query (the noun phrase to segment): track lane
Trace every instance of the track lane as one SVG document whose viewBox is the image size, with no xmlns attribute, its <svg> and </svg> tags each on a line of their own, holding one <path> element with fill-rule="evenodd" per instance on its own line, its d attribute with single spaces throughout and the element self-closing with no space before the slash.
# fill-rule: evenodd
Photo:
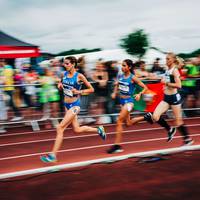
<svg viewBox="0 0 200 200">
<path fill-rule="evenodd" d="M 26 131 L 26 127 L 23 128 L 25 129 L 20 128 L 21 132 L 14 132 L 13 134 L 13 130 L 8 130 L 9 132 L 5 134 L 0 134 L 0 145 L 6 143 L 12 143 L 23 142 L 29 140 L 37 140 L 55 138 L 56 134 L 56 130 L 54 129 L 45 130 L 35 131 L 37 132 L 30 131 Z M 148 128 L 157 128 L 157 127 L 161 128 L 158 124 L 154 123 L 156 124 L 151 125 L 145 122 L 142 122 L 129 127 L 125 126 L 124 125 L 124 130 L 136 130 Z M 65 137 L 84 137 L 82 136 L 87 135 L 89 134 L 87 133 L 77 134 L 74 133 L 71 127 L 70 127 L 65 130 Z M 196 118 L 189 118 L 185 120 L 186 124 L 200 124 L 200 118 L 198 117 L 194 117 Z M 104 125 L 107 132 L 111 132 L 111 131 L 115 130 L 115 124 L 107 124 L 105 125 Z M 169 122 L 172 126 L 173 124 L 173 120 L 169 120 Z M 91 135 L 93 134 L 91 133 L 89 133 Z M 92 126 L 95 127 L 97 126 Z M 113 127 L 114 125 L 114 129 Z"/>
<path fill-rule="evenodd" d="M 61 150 L 59 154 L 58 155 L 59 162 L 56 163 L 56 165 L 60 164 L 78 162 L 82 161 L 108 157 L 113 156 L 108 154 L 107 155 L 106 151 L 109 147 L 112 144 L 105 144 L 103 145 L 102 145 L 86 147 L 82 149 L 81 148 L 77 149 L 71 149 Z M 175 140 L 171 143 L 167 143 L 165 142 L 166 138 L 162 138 L 152 139 L 152 141 L 148 141 L 147 139 L 144 141 L 133 141 L 123 142 L 123 147 L 125 151 L 122 153 L 116 155 L 125 155 L 130 153 L 134 153 L 153 150 L 163 149 L 177 147 L 182 145 L 182 141 L 180 137 L 173 139 Z M 16 158 L 0 161 L 1 166 L 0 173 L 5 173 L 30 169 L 38 168 L 48 166 L 50 166 L 39 161 L 39 155 L 42 153 L 38 153 L 38 154 L 20 158 Z M 196 141 L 195 144 L 197 144 Z M 52 164 L 49 165 L 52 166 Z"/>
<path fill-rule="evenodd" d="M 71 136 L 67 136 L 66 140 L 63 144 L 61 151 L 58 155 L 59 162 L 55 164 L 69 163 L 74 162 L 100 158 L 112 156 L 106 153 L 106 151 L 109 147 L 109 146 L 113 144 L 115 136 L 115 126 L 111 125 L 106 127 L 107 130 L 112 131 L 108 136 L 108 140 L 104 142 L 97 138 L 98 136 L 90 136 L 84 134 L 83 137 L 74 137 L 72 130 L 69 132 L 70 128 L 67 132 Z M 42 153 L 49 151 L 52 147 L 55 138 L 50 138 L 54 140 L 41 142 L 4 146 L 0 147 L 1 154 L 0 158 L 0 164 L 1 166 L 0 173 L 6 173 L 16 171 L 31 169 L 47 166 L 47 165 L 40 162 L 39 157 Z M 162 129 L 155 129 L 157 131 L 153 132 L 152 126 L 146 123 L 142 123 L 134 127 L 133 131 L 130 131 L 131 127 L 125 129 L 126 133 L 124 134 L 123 141 L 123 147 L 125 151 L 118 155 L 124 155 L 128 153 L 138 152 L 145 151 L 168 148 L 176 147 L 182 145 L 182 141 L 180 136 L 177 132 L 175 139 L 170 143 L 166 143 L 166 132 Z M 198 127 L 192 126 L 188 128 L 191 134 L 198 134 Z M 200 144 L 200 135 L 194 136 L 195 144 Z M 196 119 L 192 120 L 187 120 L 186 124 L 193 123 L 197 123 L 200 119 Z M 23 155 L 27 155 L 29 154 L 35 154 L 35 155 L 18 158 L 14 158 L 16 156 Z M 31 135 L 35 140 L 35 133 L 33 134 L 27 134 L 29 140 Z M 151 130 L 141 131 L 138 130 L 142 128 L 148 128 Z M 1 160 L 1 159 L 12 156 L 14 157 L 9 159 Z M 39 138 L 43 139 L 44 134 L 41 134 Z M 48 137 L 52 135 L 52 133 L 47 132 Z M 24 135 L 24 141 L 28 138 Z M 154 125 L 154 129 L 159 126 Z M 9 135 L 9 140 L 7 144 L 11 141 Z M 39 135 L 36 136 L 37 140 Z M 1 144 L 4 144 L 1 140 Z M 5 142 L 6 140 L 2 141 Z"/>
</svg>

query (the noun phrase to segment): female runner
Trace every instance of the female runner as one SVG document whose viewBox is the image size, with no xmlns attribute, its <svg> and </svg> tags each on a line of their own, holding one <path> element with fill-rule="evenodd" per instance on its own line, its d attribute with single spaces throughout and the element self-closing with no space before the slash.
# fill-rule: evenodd
<svg viewBox="0 0 200 200">
<path fill-rule="evenodd" d="M 57 134 L 55 142 L 52 151 L 48 154 L 40 157 L 43 162 L 53 162 L 57 161 L 57 154 L 59 149 L 60 149 L 63 139 L 63 134 L 65 129 L 66 129 L 71 123 L 73 128 L 74 132 L 78 133 L 89 132 L 97 132 L 104 141 L 106 138 L 106 134 L 102 125 L 96 128 L 87 126 L 80 126 L 78 122 L 77 115 L 79 113 L 80 109 L 80 95 L 84 94 L 88 94 L 94 92 L 94 90 L 92 86 L 87 80 L 84 75 L 81 74 L 76 71 L 77 60 L 74 56 L 69 56 L 64 59 L 64 67 L 66 68 L 66 72 L 65 72 L 61 83 L 59 83 L 58 87 L 64 91 L 64 104 L 66 112 L 64 117 L 57 127 Z M 87 88 L 88 89 L 81 90 L 81 81 Z"/>
<path fill-rule="evenodd" d="M 190 145 L 194 142 L 193 141 L 189 136 L 188 131 L 186 127 L 182 118 L 182 110 L 181 106 L 182 100 L 181 96 L 178 91 L 181 87 L 181 83 L 179 71 L 178 72 L 177 66 L 178 64 L 176 56 L 174 53 L 168 53 L 166 57 L 166 64 L 168 68 L 165 73 L 164 77 L 160 80 L 164 83 L 164 98 L 158 105 L 153 113 L 153 115 L 150 113 L 146 113 L 143 117 L 139 117 L 133 122 L 135 123 L 144 119 L 149 122 L 151 123 L 156 122 L 166 129 L 168 133 L 168 137 L 167 142 L 171 141 L 176 132 L 176 128 L 169 125 L 161 115 L 164 113 L 171 107 L 172 110 L 175 118 L 175 125 L 181 134 L 182 134 L 183 138 L 184 145 Z"/>
<path fill-rule="evenodd" d="M 132 60 L 127 59 L 122 62 L 122 69 L 123 75 L 119 76 L 115 86 L 114 91 L 112 94 L 112 98 L 115 99 L 117 95 L 117 94 L 119 90 L 121 109 L 117 122 L 116 132 L 117 132 L 115 143 L 107 152 L 110 153 L 114 153 L 121 152 L 123 151 L 121 146 L 120 145 L 122 138 L 123 127 L 122 126 L 122 125 L 125 120 L 127 125 L 131 125 L 130 113 L 133 109 L 135 100 L 138 101 L 140 100 L 141 96 L 147 89 L 147 87 L 133 74 L 133 70 L 134 66 Z M 137 84 L 143 88 L 141 92 L 137 94 L 133 97 L 134 89 L 135 88 L 135 84 Z"/>
</svg>

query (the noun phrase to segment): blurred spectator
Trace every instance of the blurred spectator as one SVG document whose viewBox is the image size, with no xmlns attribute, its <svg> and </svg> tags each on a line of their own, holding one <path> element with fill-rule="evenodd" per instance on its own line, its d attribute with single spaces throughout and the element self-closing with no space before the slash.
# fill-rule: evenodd
<svg viewBox="0 0 200 200">
<path fill-rule="evenodd" d="M 4 76 L 5 77 L 4 86 L 5 84 L 4 91 L 9 97 L 9 106 L 13 109 L 14 113 L 14 117 L 10 120 L 12 121 L 15 121 L 23 119 L 20 112 L 19 111 L 14 102 L 14 96 L 13 98 L 14 91 L 15 89 L 13 85 L 14 83 L 14 68 L 13 70 L 12 66 L 8 65 L 5 59 L 1 59 L 0 62 L 0 68 L 2 68 L 2 76 Z"/>
<path fill-rule="evenodd" d="M 108 80 L 108 72 L 106 71 L 104 63 L 100 61 L 99 60 L 96 64 L 96 67 L 93 72 L 92 79 L 95 83 L 94 82 L 95 94 L 95 104 L 98 105 L 98 109 L 95 110 L 98 110 L 98 114 L 102 114 L 105 113 L 105 108 L 106 98 L 108 94 L 108 84 L 107 86 Z M 100 120 L 96 123 L 102 123 L 101 118 L 98 119 Z"/>
<path fill-rule="evenodd" d="M 108 72 L 108 81 L 112 81 L 116 79 L 117 78 L 118 70 L 119 72 L 118 67 L 118 62 L 116 61 L 109 61 L 104 63 L 106 71 Z"/>
<path fill-rule="evenodd" d="M 61 80 L 63 76 L 63 72 L 64 74 L 65 68 L 63 66 L 63 61 L 56 58 L 52 59 L 50 61 L 50 67 L 53 71 L 54 76 L 61 81 Z M 60 106 L 59 104 L 60 113 L 63 113 L 64 111 L 64 106 L 62 105 L 64 105 L 63 101 L 64 97 L 63 90 L 59 90 L 60 100 Z"/>
<path fill-rule="evenodd" d="M 15 98 L 16 104 L 21 106 L 24 107 L 31 107 L 35 106 L 33 102 L 32 97 L 29 93 L 29 90 L 32 90 L 29 87 L 24 85 L 25 84 L 29 84 L 31 82 L 29 78 L 30 77 L 26 77 L 27 75 L 29 76 L 29 71 L 33 70 L 31 69 L 33 68 L 29 65 L 31 64 L 23 64 L 22 66 L 22 70 L 18 69 L 15 70 L 14 80 L 16 85 L 22 85 L 18 87 L 16 87 Z M 37 77 L 35 81 L 32 82 L 37 82 Z"/>
<path fill-rule="evenodd" d="M 181 80 L 184 80 L 187 76 L 187 70 L 184 69 L 185 63 L 185 61 L 181 58 L 177 57 L 177 66 L 180 76 Z"/>
<path fill-rule="evenodd" d="M 199 77 L 199 73 L 198 66 L 195 65 L 192 61 L 193 60 L 188 60 L 187 62 L 186 60 L 184 67 L 183 65 L 183 70 L 185 74 L 186 72 L 186 78 L 190 78 L 189 79 L 183 80 L 182 83 L 182 94 L 185 99 L 184 103 L 184 107 L 191 108 L 196 107 L 196 103 L 198 98 L 197 85 L 197 80 L 193 79 L 192 81 L 192 77 L 193 78 Z M 190 116 L 194 114 L 194 112 L 188 112 L 184 112 L 188 115 L 186 116 Z"/>
<path fill-rule="evenodd" d="M 77 69 L 77 72 L 82 73 L 85 77 L 86 75 L 85 67 L 86 63 L 85 58 L 86 57 L 82 56 L 78 58 L 78 61 L 76 69 Z"/>
<path fill-rule="evenodd" d="M 37 90 L 35 85 L 34 84 L 38 83 L 38 79 L 39 77 L 36 71 L 30 66 L 29 67 L 29 68 L 25 74 L 24 75 L 24 83 L 29 85 L 26 85 L 25 88 L 25 95 L 27 95 L 26 100 L 26 104 L 27 102 L 28 106 L 36 106 L 37 102 Z"/>
<path fill-rule="evenodd" d="M 5 101 L 5 97 L 3 91 L 3 87 L 1 87 L 2 86 L 3 86 L 5 79 L 5 78 L 2 73 L 2 69 L 1 71 L 2 68 L 0 68 L 0 117 L 0 122 L 6 120 L 7 118 L 7 111 Z M 6 131 L 3 125 L 0 125 L 0 133 L 5 133 Z"/>
<path fill-rule="evenodd" d="M 105 97 L 107 94 L 107 87 L 108 77 L 108 73 L 105 68 L 105 66 L 103 62 L 97 62 L 96 65 L 96 67 L 94 71 L 92 76 L 92 80 L 95 81 L 95 88 L 98 96 L 99 95 L 101 97 Z"/>
<path fill-rule="evenodd" d="M 87 116 L 89 113 L 90 107 L 91 97 L 93 96 L 86 94 L 82 94 L 80 98 L 81 98 L 81 102 L 79 116 L 82 116 L 79 120 L 80 123 L 83 124 L 88 124 L 92 123 L 96 121 L 94 118 L 88 116 L 89 117 L 83 118 L 83 116 Z M 86 63 L 85 58 L 86 57 L 82 56 L 78 58 L 78 61 L 76 69 L 77 69 L 77 72 L 81 73 L 86 77 L 88 81 L 92 81 L 91 80 L 87 75 L 86 70 Z M 82 88 L 83 89 L 87 89 L 87 88 L 83 83 Z"/>
<path fill-rule="evenodd" d="M 118 62 L 116 61 L 107 61 L 109 62 L 105 62 L 105 68 L 107 69 L 108 75 L 108 90 L 107 94 L 105 107 L 106 109 L 106 114 L 111 114 L 116 113 L 118 112 L 117 107 L 116 105 L 119 104 L 119 100 L 118 98 L 112 99 L 110 94 L 113 92 L 114 88 L 114 84 L 118 74 Z M 111 122 L 114 123 L 116 122 L 116 116 L 111 116 Z"/>
<path fill-rule="evenodd" d="M 147 71 L 146 69 L 146 65 L 145 61 L 140 61 L 134 65 L 139 66 L 138 68 L 134 70 L 136 76 L 140 78 L 141 80 L 146 79 L 152 79 L 156 76 L 154 74 Z"/>
<path fill-rule="evenodd" d="M 153 64 L 153 66 L 151 70 L 151 72 L 157 74 L 157 75 L 165 73 L 165 69 L 162 67 L 161 66 L 159 62 L 160 62 L 160 58 L 156 58 L 156 59 Z"/>
<path fill-rule="evenodd" d="M 39 101 L 42 105 L 43 109 L 43 119 L 48 119 L 51 115 L 52 114 L 52 117 L 56 118 L 57 117 L 58 109 L 59 106 L 58 103 L 60 99 L 59 92 L 57 86 L 57 77 L 54 76 L 53 71 L 52 69 L 45 68 L 44 72 L 44 76 L 41 76 L 40 79 L 41 86 L 39 94 Z"/>
<path fill-rule="evenodd" d="M 62 75 L 64 71 L 65 71 L 63 65 L 62 67 L 62 63 L 59 59 L 53 58 L 55 59 L 50 60 L 50 67 L 53 71 L 53 72 L 55 75 L 56 76 L 59 78 L 62 78 Z"/>
<path fill-rule="evenodd" d="M 22 94 L 23 96 L 23 88 L 22 83 L 23 85 L 23 75 L 20 70 L 21 69 L 15 69 L 14 80 L 14 84 L 17 85 L 14 94 L 14 100 L 17 107 L 21 107 L 22 103 L 21 95 L 23 98 Z M 22 86 L 19 86 L 20 85 Z"/>
<path fill-rule="evenodd" d="M 198 95 L 197 93 L 198 99 L 196 103 L 196 105 L 199 109 L 200 105 L 200 55 L 196 58 L 195 62 L 198 69 L 199 77 L 196 84 L 197 88 L 197 91 Z M 200 114 L 200 111 L 197 112 Z"/>
</svg>

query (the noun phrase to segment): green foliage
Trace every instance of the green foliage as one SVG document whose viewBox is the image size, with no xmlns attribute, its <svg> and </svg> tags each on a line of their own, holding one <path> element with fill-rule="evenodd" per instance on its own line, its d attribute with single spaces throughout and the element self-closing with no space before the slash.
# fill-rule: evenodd
<svg viewBox="0 0 200 200">
<path fill-rule="evenodd" d="M 129 34 L 125 37 L 121 39 L 121 43 L 120 46 L 126 50 L 130 55 L 136 56 L 140 59 L 144 56 L 146 52 L 149 47 L 149 44 L 148 35 L 141 29 Z"/>
<path fill-rule="evenodd" d="M 178 54 L 178 56 L 184 59 L 195 57 L 199 56 L 200 54 L 200 49 L 198 49 L 190 53 L 182 53 Z"/>
<path fill-rule="evenodd" d="M 73 49 L 66 51 L 61 52 L 56 55 L 58 56 L 62 56 L 71 55 L 85 53 L 94 52 L 101 51 L 101 48 L 90 49 L 86 49 L 85 48 L 81 49 Z"/>
</svg>

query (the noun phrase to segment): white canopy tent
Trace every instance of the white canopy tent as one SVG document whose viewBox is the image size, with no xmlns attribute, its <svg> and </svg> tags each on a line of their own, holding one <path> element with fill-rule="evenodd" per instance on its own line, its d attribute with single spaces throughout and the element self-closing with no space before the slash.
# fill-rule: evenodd
<svg viewBox="0 0 200 200">
<path fill-rule="evenodd" d="M 125 59 L 131 59 L 134 61 L 138 60 L 137 59 L 137 57 L 132 56 L 122 49 L 114 49 L 110 50 L 104 50 L 96 52 L 79 54 L 75 54 L 76 57 L 85 56 L 85 59 L 89 62 L 94 62 L 101 58 L 102 59 L 106 61 L 110 60 L 114 60 L 121 61 Z M 142 60 L 146 61 L 147 64 L 152 64 L 156 58 L 160 58 L 160 61 L 163 65 L 165 61 L 165 54 L 153 49 L 149 49 Z M 64 57 L 66 56 L 58 56 L 59 59 Z"/>
<path fill-rule="evenodd" d="M 111 61 L 109 60 L 121 61 L 125 59 L 132 59 L 133 61 L 137 61 L 137 58 L 130 55 L 124 50 L 122 49 L 115 49 L 111 50 L 104 50 L 96 52 L 79 54 L 72 55 L 78 58 L 81 56 L 84 56 L 86 61 L 86 62 L 89 66 L 89 68 L 93 68 L 93 67 L 89 65 L 92 65 L 97 61 L 100 59 L 101 59 L 104 61 Z M 165 54 L 153 49 L 149 49 L 146 53 L 143 59 L 147 64 L 152 64 L 156 58 L 160 58 L 160 63 L 163 64 L 165 63 Z M 41 66 L 45 66 L 49 64 L 49 61 L 44 61 L 40 63 Z M 65 57 L 67 56 L 58 56 L 55 58 L 60 59 Z"/>
</svg>

